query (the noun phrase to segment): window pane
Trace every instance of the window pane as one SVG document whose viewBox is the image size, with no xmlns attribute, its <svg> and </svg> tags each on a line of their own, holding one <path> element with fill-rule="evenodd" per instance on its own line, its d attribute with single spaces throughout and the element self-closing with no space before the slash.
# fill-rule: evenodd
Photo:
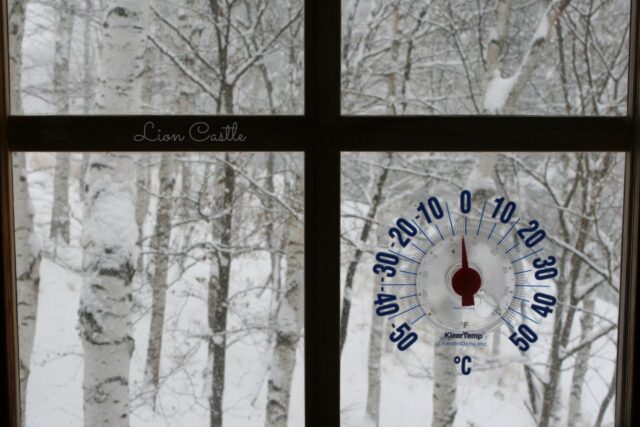
<svg viewBox="0 0 640 427">
<path fill-rule="evenodd" d="M 303 114 L 303 93 L 304 70 L 303 59 L 303 0 L 245 0 L 229 2 L 212 2 L 203 0 L 102 2 L 94 0 L 56 0 L 52 2 L 11 1 L 10 13 L 12 112 L 16 114 L 252 114 L 268 115 Z"/>
<path fill-rule="evenodd" d="M 620 153 L 342 153 L 342 226 L 341 411 L 342 425 L 416 426 L 508 426 L 613 425 L 614 419 L 624 168 L 624 155 Z"/>
<path fill-rule="evenodd" d="M 432 2 L 420 0 L 376 1 L 343 0 L 342 29 L 342 110 L 344 114 L 385 115 L 473 115 L 478 114 L 612 116 L 626 115 L 630 0 L 565 0 L 559 1 L 493 0 Z"/>
<path fill-rule="evenodd" d="M 228 153 L 145 153 L 14 153 L 16 252 L 22 407 L 27 426 L 176 426 L 225 426 L 304 425 L 303 254 L 304 157 L 301 153 Z"/>
</svg>

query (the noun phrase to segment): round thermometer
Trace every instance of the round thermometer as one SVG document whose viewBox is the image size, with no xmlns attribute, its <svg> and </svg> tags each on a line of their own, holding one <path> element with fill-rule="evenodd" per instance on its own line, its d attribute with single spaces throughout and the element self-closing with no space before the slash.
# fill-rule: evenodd
<svg viewBox="0 0 640 427">
<path fill-rule="evenodd" d="M 377 253 L 373 272 L 379 276 L 379 292 L 374 301 L 377 315 L 388 317 L 392 330 L 388 338 L 403 352 L 419 339 L 412 327 L 419 321 L 426 321 L 452 339 L 469 339 L 482 338 L 488 332 L 500 327 L 510 328 L 510 339 L 518 349 L 526 352 L 538 337 L 536 330 L 539 324 L 552 313 L 556 303 L 554 278 L 558 275 L 555 256 L 545 253 L 544 245 L 546 234 L 537 220 L 524 220 L 516 215 L 517 204 L 502 197 L 472 207 L 472 193 L 464 189 L 456 201 L 449 201 L 433 196 L 421 201 L 404 215 L 397 218 L 388 231 L 389 240 L 387 248 Z"/>
</svg>

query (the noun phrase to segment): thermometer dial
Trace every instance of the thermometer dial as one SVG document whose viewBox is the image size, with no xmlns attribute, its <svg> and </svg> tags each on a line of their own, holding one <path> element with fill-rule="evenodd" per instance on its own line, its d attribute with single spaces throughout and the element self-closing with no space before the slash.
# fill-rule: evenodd
<svg viewBox="0 0 640 427">
<path fill-rule="evenodd" d="M 373 271 L 380 277 L 380 290 L 374 302 L 377 315 L 389 317 L 393 330 L 389 337 L 401 351 L 409 348 L 418 338 L 413 328 L 416 323 L 425 320 L 433 327 L 452 336 L 486 336 L 486 332 L 505 326 L 511 331 L 510 340 L 522 351 L 526 351 L 537 339 L 536 326 L 552 313 L 556 303 L 554 278 L 558 275 L 555 256 L 544 254 L 545 232 L 536 220 L 526 221 L 516 215 L 516 203 L 501 197 L 473 209 L 471 192 L 465 190 L 460 193 L 459 203 L 451 203 L 433 196 L 418 204 L 410 214 L 399 217 L 388 231 L 390 239 L 388 248 L 377 253 Z"/>
<path fill-rule="evenodd" d="M 522 267 L 521 263 L 512 264 L 518 254 L 517 250 L 505 251 L 491 231 L 495 230 L 491 224 L 478 228 L 478 224 L 473 224 L 473 233 L 464 234 L 463 230 L 449 229 L 442 230 L 443 240 L 437 235 L 429 237 L 434 244 L 428 248 L 417 269 L 417 298 L 426 314 L 426 319 L 435 327 L 444 331 L 488 331 L 502 324 L 501 317 L 507 313 L 512 305 L 517 305 L 520 298 L 524 298 L 524 291 L 515 285 L 525 284 L 526 276 L 518 274 L 518 267 Z"/>
</svg>

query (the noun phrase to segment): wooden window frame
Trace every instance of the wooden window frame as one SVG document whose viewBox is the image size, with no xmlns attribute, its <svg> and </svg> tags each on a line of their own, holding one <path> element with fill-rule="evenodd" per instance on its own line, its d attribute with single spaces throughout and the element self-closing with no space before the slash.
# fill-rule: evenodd
<svg viewBox="0 0 640 427">
<path fill-rule="evenodd" d="M 640 246 L 640 129 L 639 4 L 632 0 L 629 64 L 628 114 L 623 117 L 428 116 L 382 117 L 340 116 L 340 0 L 305 0 L 305 113 L 298 116 L 10 116 L 7 32 L 7 1 L 1 1 L 0 20 L 0 177 L 2 306 L 0 312 L 0 424 L 19 427 L 19 388 L 13 231 L 11 151 L 299 151 L 305 153 L 305 243 L 306 247 L 305 338 L 305 417 L 307 426 L 338 426 L 340 422 L 339 310 L 340 304 L 340 152 L 345 151 L 502 151 L 522 152 L 619 151 L 626 153 L 620 311 L 615 419 L 618 426 L 636 425 L 640 418 L 632 403 L 637 395 L 638 374 L 636 334 Z M 204 121 L 214 128 L 236 122 L 247 140 L 242 142 L 203 143 L 189 140 L 178 143 L 137 143 L 133 139 L 147 120 L 161 121 L 166 132 L 180 132 L 195 121 Z"/>
</svg>

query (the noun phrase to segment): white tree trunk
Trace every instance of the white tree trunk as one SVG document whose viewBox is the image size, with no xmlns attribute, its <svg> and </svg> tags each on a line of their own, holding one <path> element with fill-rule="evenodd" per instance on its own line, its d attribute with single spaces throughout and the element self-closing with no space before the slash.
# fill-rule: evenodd
<svg viewBox="0 0 640 427">
<path fill-rule="evenodd" d="M 169 265 L 169 257 L 168 253 L 171 233 L 171 220 L 173 200 L 173 190 L 175 182 L 173 159 L 174 153 L 162 153 L 159 171 L 160 186 L 159 193 L 160 198 L 157 209 L 155 228 L 151 247 L 154 255 L 153 276 L 151 282 L 153 298 L 149 338 L 145 371 L 145 381 L 151 390 L 152 405 L 155 409 L 156 396 L 158 392 L 164 320 L 165 316 L 166 296 Z"/>
<path fill-rule="evenodd" d="M 141 157 L 135 166 L 136 172 L 136 222 L 138 227 L 139 245 L 140 249 L 144 247 L 145 239 L 144 226 L 149 207 L 150 199 L 150 168 L 148 163 L 151 161 L 150 155 L 143 159 Z M 144 255 L 141 250 L 137 263 L 137 269 L 139 273 L 140 280 L 144 283 L 145 277 Z"/>
<path fill-rule="evenodd" d="M 290 215 L 287 221 L 288 236 L 289 238 L 285 249 L 287 262 L 286 273 L 286 283 L 280 294 L 281 301 L 277 317 L 276 343 L 274 348 L 268 383 L 266 416 L 265 425 L 269 427 L 287 427 L 292 378 L 296 362 L 296 353 L 297 345 L 300 339 L 303 320 L 304 267 L 304 235 L 303 222 Z M 302 176 L 297 175 L 293 187 L 296 198 L 303 198 Z"/>
<path fill-rule="evenodd" d="M 182 34 L 186 36 L 189 40 L 191 45 L 195 47 L 199 46 L 203 28 L 201 21 L 198 15 L 192 12 L 201 5 L 197 5 L 195 0 L 184 0 L 184 6 L 179 8 L 178 15 L 178 28 Z M 176 105 L 178 114 L 184 114 L 193 113 L 199 110 L 197 103 L 197 96 L 199 92 L 190 79 L 177 69 L 174 69 L 177 86 L 177 98 Z M 193 53 L 186 48 L 179 59 L 186 64 L 193 64 Z"/>
<path fill-rule="evenodd" d="M 29 194 L 25 153 L 16 152 L 13 156 L 13 164 L 15 227 L 15 237 L 18 317 L 19 337 L 21 412 L 22 425 L 25 425 L 26 394 L 30 370 L 30 363 L 34 340 L 37 316 L 41 253 L 39 243 L 33 228 L 33 211 Z"/>
<path fill-rule="evenodd" d="M 85 209 L 83 223 L 82 245 L 84 250 L 83 269 L 85 277 L 81 295 L 79 313 L 79 330 L 84 350 L 83 395 L 84 401 L 84 425 L 88 427 L 127 427 L 129 423 L 129 368 L 134 345 L 131 330 L 130 312 L 132 308 L 131 282 L 134 276 L 138 253 L 138 229 L 135 216 L 134 163 L 130 154 L 97 153 L 90 156 L 85 186 Z M 118 0 L 109 5 L 102 27 L 102 43 L 100 50 L 97 106 L 102 113 L 134 113 L 139 111 L 141 86 L 140 77 L 146 34 L 148 1 Z"/>
<path fill-rule="evenodd" d="M 56 164 L 54 172 L 53 204 L 51 218 L 50 237 L 57 248 L 58 238 L 62 238 L 67 245 L 70 241 L 70 224 L 69 201 L 69 180 L 70 154 L 65 152 L 58 152 L 56 155 Z"/>
<path fill-rule="evenodd" d="M 73 11 L 73 4 L 75 0 L 61 0 L 57 8 L 58 14 L 58 21 L 55 34 L 56 38 L 53 77 L 54 91 L 56 111 L 63 114 L 69 112 L 70 101 L 69 92 L 69 81 L 70 59 L 71 44 L 74 20 Z"/>
<path fill-rule="evenodd" d="M 545 46 L 550 36 L 551 31 L 571 0 L 563 0 L 556 4 L 553 3 L 543 11 L 528 49 L 525 53 L 518 67 L 508 78 L 503 76 L 500 67 L 502 54 L 505 40 L 510 9 L 510 1 L 504 0 L 498 0 L 496 14 L 496 27 L 495 34 L 490 43 L 487 55 L 487 71 L 486 78 L 487 82 L 483 106 L 483 112 L 488 113 L 498 113 L 515 111 L 519 99 L 526 86 L 529 82 L 540 61 Z"/>
<path fill-rule="evenodd" d="M 94 58 L 92 41 L 92 30 L 93 9 L 92 0 L 84 0 L 84 13 L 85 13 L 83 25 L 83 114 L 89 114 L 94 104 L 94 65 L 93 60 Z"/>
<path fill-rule="evenodd" d="M 576 356 L 575 367 L 573 371 L 572 381 L 569 400 L 569 408 L 567 422 L 568 427 L 582 426 L 588 421 L 583 419 L 582 408 L 582 390 L 587 372 L 589 368 L 588 363 L 591 351 L 591 343 L 588 343 L 577 352 Z M 583 307 L 584 311 L 581 317 L 581 329 L 580 342 L 584 342 L 592 331 L 594 324 L 593 313 L 595 302 L 593 295 L 587 295 L 583 301 Z"/>
<path fill-rule="evenodd" d="M 9 0 L 8 9 L 8 19 L 9 47 L 10 72 L 11 82 L 10 92 L 11 100 L 11 110 L 13 114 L 21 114 L 23 111 L 21 82 L 22 60 L 23 56 L 22 45 L 23 40 L 27 6 L 31 0 Z"/>
<path fill-rule="evenodd" d="M 83 380 L 84 402 L 84 426 L 89 427 L 126 427 L 129 423 L 129 366 L 134 343 L 131 333 L 130 313 L 132 306 L 131 282 L 134 276 L 137 253 L 137 229 L 135 218 L 133 180 L 133 163 L 130 156 L 105 153 L 91 156 L 86 184 L 87 190 L 83 226 L 82 244 L 84 249 L 83 269 L 85 277 L 81 295 L 79 311 L 79 330 L 84 350 L 84 375 Z"/>
<path fill-rule="evenodd" d="M 379 426 L 380 397 L 381 391 L 381 371 L 382 353 L 384 333 L 384 317 L 378 316 L 375 310 L 372 310 L 371 319 L 372 325 L 370 331 L 368 357 L 368 384 L 367 393 L 366 416 L 372 421 L 375 426 Z M 374 299 L 378 292 L 379 282 L 375 281 Z"/>
<path fill-rule="evenodd" d="M 144 66 L 144 54 L 146 41 L 149 4 L 149 0 L 116 0 L 109 6 L 103 24 L 102 42 L 99 48 L 100 52 L 97 104 L 99 110 L 103 113 L 123 114 L 128 113 L 139 113 L 141 109 L 141 77 Z"/>
<path fill-rule="evenodd" d="M 495 27 L 491 33 L 486 55 L 486 71 L 485 75 L 486 83 L 492 78 L 495 72 L 499 70 L 502 63 L 502 58 L 504 54 L 506 38 L 508 33 L 508 24 L 511 8 L 511 0 L 497 0 L 496 5 Z"/>
<path fill-rule="evenodd" d="M 357 269 L 364 252 L 361 247 L 357 247 L 347 269 L 345 280 L 344 297 L 343 295 L 340 323 L 340 352 L 342 353 L 346 340 L 351 306 L 351 298 L 353 291 L 353 284 Z M 365 242 L 368 240 L 372 224 L 382 200 L 389 169 L 384 167 L 377 179 L 373 197 L 367 213 L 366 219 L 359 237 L 359 242 Z M 387 153 L 384 157 L 387 166 L 391 165 L 393 158 L 393 153 Z"/>
<path fill-rule="evenodd" d="M 432 396 L 433 408 L 431 427 L 449 427 L 453 425 L 457 411 L 456 403 L 457 377 L 453 361 L 455 354 L 455 346 L 439 345 L 434 346 L 434 358 L 433 371 L 434 375 Z"/>
</svg>

